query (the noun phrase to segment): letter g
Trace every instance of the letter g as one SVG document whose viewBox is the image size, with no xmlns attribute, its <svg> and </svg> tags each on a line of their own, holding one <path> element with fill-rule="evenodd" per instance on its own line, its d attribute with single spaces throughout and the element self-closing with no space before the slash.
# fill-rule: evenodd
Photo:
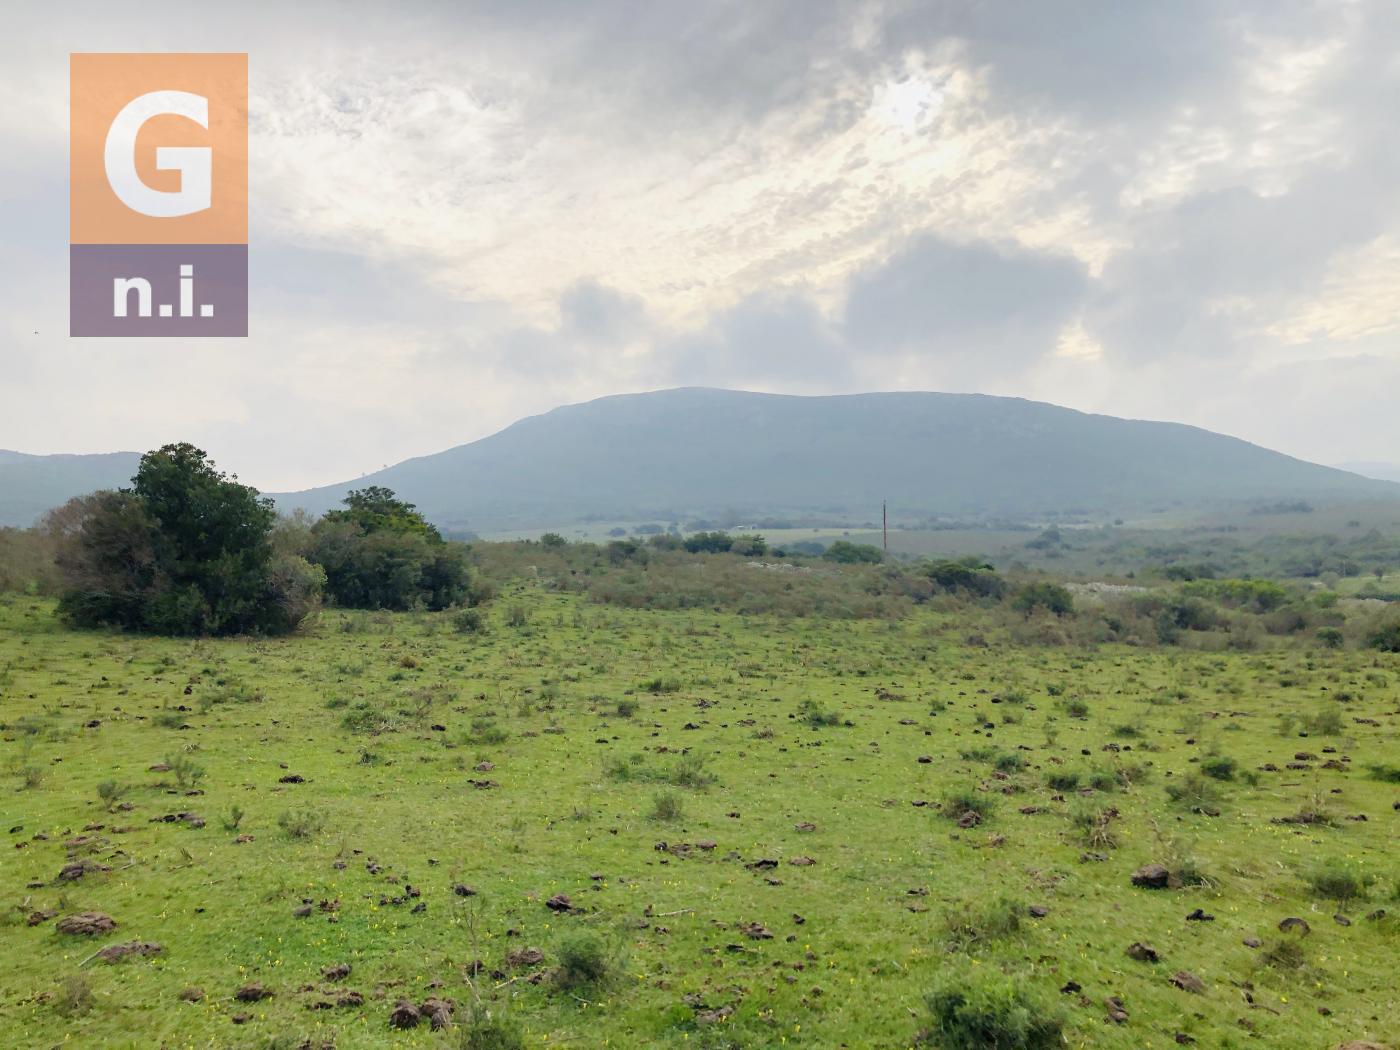
<svg viewBox="0 0 1400 1050">
<path fill-rule="evenodd" d="M 138 132 L 150 118 L 160 115 L 172 115 L 185 117 L 208 129 L 208 98 L 184 91 L 156 91 L 139 96 L 127 104 L 114 119 L 106 137 L 104 160 L 107 179 L 117 197 L 132 210 L 147 216 L 160 218 L 184 216 L 210 208 L 212 196 L 212 150 L 208 147 L 158 147 L 155 153 L 157 170 L 180 170 L 181 184 L 178 191 L 155 190 L 140 180 L 135 163 L 135 148 Z"/>
</svg>

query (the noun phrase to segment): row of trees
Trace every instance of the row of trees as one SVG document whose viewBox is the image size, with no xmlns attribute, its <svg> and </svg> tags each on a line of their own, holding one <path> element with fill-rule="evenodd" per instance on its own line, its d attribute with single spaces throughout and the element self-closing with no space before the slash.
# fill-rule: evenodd
<svg viewBox="0 0 1400 1050">
<path fill-rule="evenodd" d="M 465 547 L 447 542 L 414 508 L 379 486 L 349 493 L 343 510 L 332 511 L 313 524 L 300 517 L 280 525 L 272 501 L 218 470 L 203 451 L 189 444 L 168 445 L 143 457 L 130 489 L 99 492 L 73 500 L 50 514 L 45 526 L 57 545 L 55 560 L 62 578 L 61 615 L 76 626 L 110 626 L 173 635 L 282 634 L 294 630 L 325 596 L 340 606 L 373 609 L 445 608 L 468 601 L 471 592 Z"/>
</svg>

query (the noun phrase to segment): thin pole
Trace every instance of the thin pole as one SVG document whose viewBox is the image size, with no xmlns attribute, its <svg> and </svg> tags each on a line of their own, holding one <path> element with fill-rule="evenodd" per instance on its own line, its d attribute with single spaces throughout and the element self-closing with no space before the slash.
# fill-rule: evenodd
<svg viewBox="0 0 1400 1050">
<path fill-rule="evenodd" d="M 886 553 L 888 552 L 888 522 L 887 501 L 882 501 L 882 517 L 883 539 L 883 548 Z"/>
</svg>

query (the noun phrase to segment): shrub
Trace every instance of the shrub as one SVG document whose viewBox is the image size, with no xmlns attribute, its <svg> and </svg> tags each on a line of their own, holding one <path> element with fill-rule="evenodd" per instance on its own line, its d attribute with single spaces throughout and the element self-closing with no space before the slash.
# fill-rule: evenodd
<svg viewBox="0 0 1400 1050">
<path fill-rule="evenodd" d="M 207 771 L 184 754 L 166 757 L 165 763 L 174 776 L 179 787 L 186 789 L 192 788 L 205 777 Z"/>
<path fill-rule="evenodd" d="M 658 822 L 673 823 L 681 821 L 684 817 L 684 806 L 681 798 L 676 792 L 661 792 L 654 796 L 651 814 L 651 819 Z"/>
<path fill-rule="evenodd" d="M 1052 772 L 1046 775 L 1047 786 L 1056 791 L 1061 792 L 1072 791 L 1078 788 L 1080 780 L 1080 774 L 1075 771 L 1064 770 Z"/>
<path fill-rule="evenodd" d="M 854 544 L 845 540 L 836 540 L 822 552 L 821 558 L 840 564 L 878 564 L 884 561 L 884 554 L 880 548 L 865 544 Z"/>
<path fill-rule="evenodd" d="M 1389 653 L 1400 653 L 1400 621 L 1393 621 L 1382 625 L 1371 632 L 1366 639 L 1368 647 Z"/>
<path fill-rule="evenodd" d="M 667 779 L 672 783 L 678 786 L 697 789 L 707 787 L 716 781 L 717 777 L 706 769 L 706 758 L 698 754 L 688 753 L 680 756 Z"/>
<path fill-rule="evenodd" d="M 1304 719 L 1304 723 L 1307 729 L 1311 733 L 1324 736 L 1337 736 L 1343 731 L 1343 724 L 1341 713 L 1333 708 L 1325 708 L 1320 710 L 1313 715 Z"/>
<path fill-rule="evenodd" d="M 1343 633 L 1337 627 L 1325 626 L 1317 630 L 1315 636 L 1318 642 L 1328 649 L 1337 649 L 1342 647 L 1344 643 Z"/>
<path fill-rule="evenodd" d="M 1022 754 L 1015 752 L 1005 752 L 997 756 L 994 763 L 994 768 L 999 771 L 1008 773 L 1017 772 L 1025 768 L 1026 760 Z"/>
<path fill-rule="evenodd" d="M 1165 790 L 1171 800 L 1188 808 L 1195 812 L 1211 815 L 1218 814 L 1222 796 L 1222 792 L 1215 782 L 1197 773 L 1193 773 L 1167 784 Z"/>
<path fill-rule="evenodd" d="M 969 814 L 973 815 L 978 822 L 987 819 L 994 810 L 995 804 L 991 796 L 967 788 L 950 790 L 939 804 L 938 813 L 952 820 L 961 820 Z"/>
<path fill-rule="evenodd" d="M 1217 755 L 1212 755 L 1203 760 L 1200 765 L 1201 772 L 1215 780 L 1228 781 L 1233 780 L 1238 768 L 1238 764 L 1233 758 Z"/>
<path fill-rule="evenodd" d="M 298 811 L 287 811 L 278 816 L 277 824 L 290 838 L 301 839 L 313 837 L 321 832 L 325 823 L 324 817 L 314 810 L 306 809 Z"/>
<path fill-rule="evenodd" d="M 1039 608 L 1051 613 L 1058 617 L 1072 613 L 1074 608 L 1073 599 L 1069 591 L 1061 585 L 1048 582 L 1037 582 L 1023 587 L 1014 600 L 1013 607 L 1028 617 Z"/>
<path fill-rule="evenodd" d="M 945 591 L 960 592 L 979 597 L 1000 598 L 1006 590 L 1004 582 L 991 565 L 973 557 L 956 560 L 945 560 L 935 561 L 925 566 L 923 570 L 932 582 Z"/>
<path fill-rule="evenodd" d="M 1062 1046 L 1063 1013 L 1058 1006 L 1031 988 L 1025 981 L 991 972 L 945 970 L 926 1001 L 931 1017 L 929 1042 L 945 1050 L 1048 1050 Z"/>
<path fill-rule="evenodd" d="M 1075 810 L 1071 818 L 1074 825 L 1081 835 L 1086 846 L 1093 849 L 1117 848 L 1118 843 L 1112 825 L 1119 815 L 1115 808 L 1086 805 Z"/>
<path fill-rule="evenodd" d="M 614 970 L 614 962 L 606 942 L 596 934 L 586 930 L 568 934 L 559 941 L 556 949 L 557 965 L 555 971 L 555 981 L 561 988 L 570 989 L 598 986 L 609 982 Z"/>
<path fill-rule="evenodd" d="M 453 617 L 453 625 L 458 634 L 476 634 L 483 633 L 486 628 L 486 618 L 479 609 L 468 608 L 460 611 Z"/>
<path fill-rule="evenodd" d="M 618 716 L 624 718 L 631 718 L 637 713 L 639 706 L 636 701 L 628 699 L 622 699 L 617 702 L 615 710 Z"/>
<path fill-rule="evenodd" d="M 1364 898 L 1374 878 L 1338 861 L 1330 861 L 1315 868 L 1305 876 L 1309 889 L 1314 895 L 1341 902 Z"/>
<path fill-rule="evenodd" d="M 493 1014 L 485 1010 L 477 1009 L 472 1012 L 462 1027 L 459 1043 L 459 1050 L 525 1050 L 524 1036 L 519 1026 L 513 1020 Z"/>
<path fill-rule="evenodd" d="M 1376 764 L 1369 766 L 1370 777 L 1384 782 L 1400 784 L 1400 765 Z"/>
<path fill-rule="evenodd" d="M 55 1009 L 64 1016 L 76 1016 L 88 1013 L 94 1007 L 95 999 L 90 982 L 85 975 L 75 974 L 65 978 L 54 1000 Z"/>
<path fill-rule="evenodd" d="M 115 803 L 128 792 L 128 787 L 113 780 L 106 780 L 99 783 L 96 790 L 100 799 L 109 811 Z"/>
<path fill-rule="evenodd" d="M 342 727 L 353 733 L 368 733 L 375 734 L 391 731 L 397 728 L 397 722 L 391 715 L 375 707 L 367 701 L 361 701 L 343 716 L 341 722 Z"/>
<path fill-rule="evenodd" d="M 1283 940 L 1270 945 L 1261 955 L 1261 960 L 1265 965 L 1279 969 L 1294 970 L 1300 968 L 1304 963 L 1306 958 L 1301 944 L 1293 940 Z"/>
<path fill-rule="evenodd" d="M 1006 896 L 1001 896 L 989 902 L 965 902 L 946 917 L 946 925 L 952 945 L 959 948 L 966 948 L 976 943 L 1002 939 L 1013 936 L 1021 932 L 1027 909 L 1025 903 Z"/>
<path fill-rule="evenodd" d="M 808 699 L 801 702 L 799 710 L 799 717 L 804 723 L 813 728 L 838 726 L 842 724 L 842 716 L 835 711 L 823 709 L 816 701 Z"/>
</svg>

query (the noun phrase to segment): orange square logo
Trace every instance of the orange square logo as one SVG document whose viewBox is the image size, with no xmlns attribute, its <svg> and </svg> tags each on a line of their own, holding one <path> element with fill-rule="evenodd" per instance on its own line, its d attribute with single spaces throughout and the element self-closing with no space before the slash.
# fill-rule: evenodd
<svg viewBox="0 0 1400 1050">
<path fill-rule="evenodd" d="M 247 244 L 248 235 L 248 63 L 246 54 L 73 54 L 70 58 L 70 239 L 72 244 Z"/>
</svg>

